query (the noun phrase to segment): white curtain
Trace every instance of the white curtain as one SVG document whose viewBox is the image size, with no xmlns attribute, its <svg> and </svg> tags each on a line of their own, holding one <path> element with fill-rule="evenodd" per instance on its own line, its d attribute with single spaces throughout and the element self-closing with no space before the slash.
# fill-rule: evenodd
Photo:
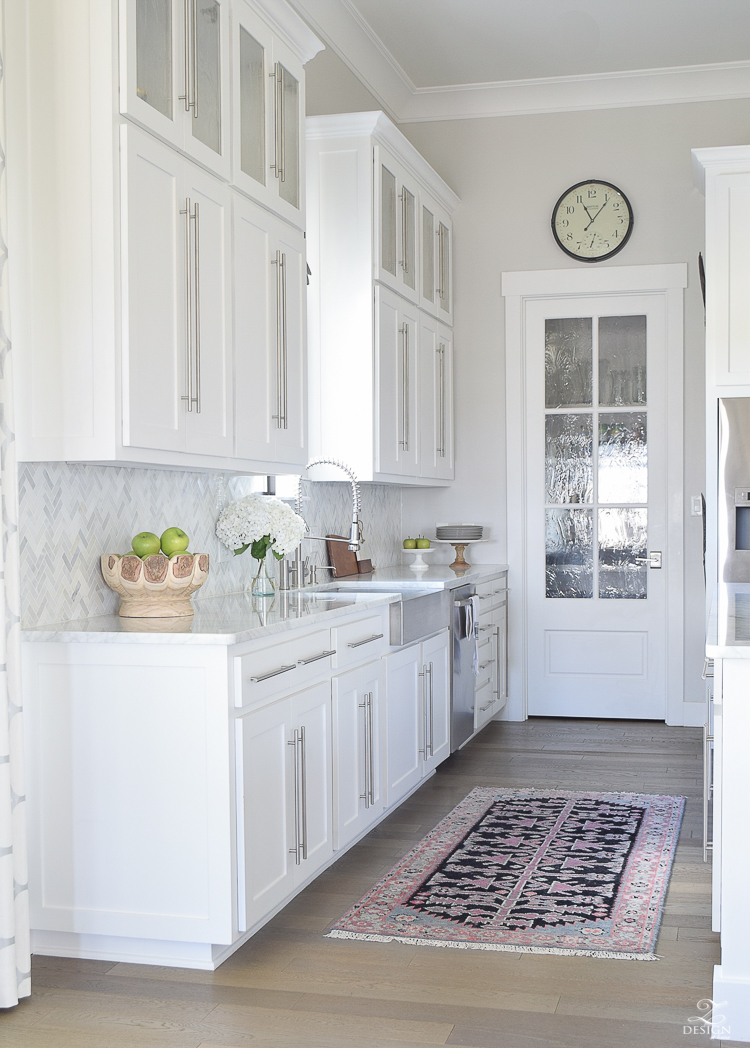
<svg viewBox="0 0 750 1048">
<path fill-rule="evenodd" d="M 12 358 L 8 309 L 8 281 L 5 100 L 4 49 L 5 5 L 0 1 L 0 182 L 0 586 L 0 1008 L 12 1007 L 31 992 L 29 918 L 22 749 L 22 716 L 20 679 L 20 614 L 19 581 L 18 492 L 12 390 Z"/>
</svg>

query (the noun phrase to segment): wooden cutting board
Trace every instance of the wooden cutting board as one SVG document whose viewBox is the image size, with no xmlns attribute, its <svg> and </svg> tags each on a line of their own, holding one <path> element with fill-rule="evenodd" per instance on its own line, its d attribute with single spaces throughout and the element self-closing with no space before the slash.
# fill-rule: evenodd
<svg viewBox="0 0 750 1048">
<path fill-rule="evenodd" d="M 329 563 L 334 569 L 334 578 L 340 578 L 359 574 L 356 552 L 349 550 L 347 545 L 349 540 L 345 537 L 328 535 L 327 538 L 344 538 L 343 542 L 327 541 Z"/>
</svg>

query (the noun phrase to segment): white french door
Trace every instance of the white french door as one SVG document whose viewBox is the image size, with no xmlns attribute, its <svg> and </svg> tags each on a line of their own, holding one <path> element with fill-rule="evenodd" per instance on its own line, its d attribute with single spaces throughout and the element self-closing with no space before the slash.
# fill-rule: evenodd
<svg viewBox="0 0 750 1048">
<path fill-rule="evenodd" d="M 528 713 L 532 715 L 665 719 L 667 686 L 666 632 L 667 472 L 666 306 L 663 295 L 620 294 L 538 299 L 526 303 L 524 338 L 526 381 L 526 532 Z"/>
</svg>

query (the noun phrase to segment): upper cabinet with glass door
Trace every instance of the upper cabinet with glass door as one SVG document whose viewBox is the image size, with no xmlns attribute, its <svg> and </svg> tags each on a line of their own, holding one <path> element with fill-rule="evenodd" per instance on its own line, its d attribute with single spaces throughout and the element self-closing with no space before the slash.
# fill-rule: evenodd
<svg viewBox="0 0 750 1048">
<path fill-rule="evenodd" d="M 411 301 L 418 303 L 420 294 L 418 232 L 417 223 L 419 203 L 419 190 L 416 178 L 391 154 L 379 143 L 375 148 L 374 165 L 377 173 L 375 208 L 379 233 L 376 260 L 377 279 Z"/>
<path fill-rule="evenodd" d="M 427 193 L 421 193 L 419 228 L 421 262 L 420 281 L 420 305 L 422 309 L 439 318 L 444 323 L 452 327 L 453 319 L 452 288 L 452 223 L 448 211 Z"/>
<path fill-rule="evenodd" d="M 226 180 L 230 178 L 229 0 L 120 0 L 120 111 Z"/>
<path fill-rule="evenodd" d="M 239 189 L 297 226 L 303 229 L 305 205 L 303 185 L 304 139 L 304 80 L 303 65 L 320 47 L 317 41 L 300 39 L 296 53 L 282 40 L 269 23 L 248 0 L 235 0 L 232 30 L 233 67 L 233 108 L 234 130 L 232 181 Z"/>
</svg>

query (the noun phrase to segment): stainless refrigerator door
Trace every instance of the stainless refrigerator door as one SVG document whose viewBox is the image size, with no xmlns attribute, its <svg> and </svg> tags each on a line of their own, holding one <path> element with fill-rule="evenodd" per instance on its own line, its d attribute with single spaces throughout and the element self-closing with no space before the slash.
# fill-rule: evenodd
<svg viewBox="0 0 750 1048">
<path fill-rule="evenodd" d="M 750 398 L 727 398 L 719 400 L 719 456 L 718 525 L 718 553 L 719 581 L 733 583 L 750 582 Z"/>
<path fill-rule="evenodd" d="M 453 616 L 453 685 L 452 710 L 451 751 L 455 751 L 470 738 L 474 730 L 475 678 L 473 671 L 473 659 L 475 643 L 473 618 L 470 597 L 454 601 Z"/>
</svg>

